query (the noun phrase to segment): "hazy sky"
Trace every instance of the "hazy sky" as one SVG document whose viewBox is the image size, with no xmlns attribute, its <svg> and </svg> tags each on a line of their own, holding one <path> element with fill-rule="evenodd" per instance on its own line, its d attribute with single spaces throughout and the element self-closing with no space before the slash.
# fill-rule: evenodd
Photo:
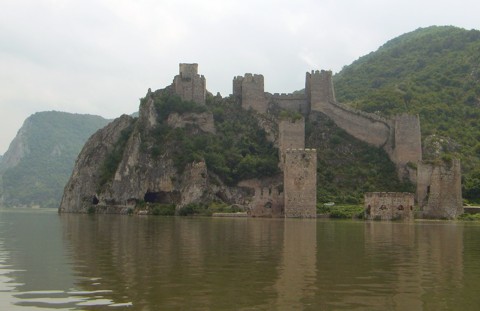
<svg viewBox="0 0 480 311">
<path fill-rule="evenodd" d="M 170 84 L 177 73 L 179 62 L 199 62 L 199 72 L 207 77 L 207 90 L 225 96 L 231 93 L 232 77 L 248 72 L 264 74 L 265 86 L 267 92 L 289 92 L 303 88 L 306 71 L 314 69 L 329 69 L 335 72 L 362 56 L 374 51 L 388 40 L 421 27 L 436 25 L 452 25 L 468 29 L 480 29 L 480 1 L 476 0 L 405 0 L 401 1 L 379 0 L 242 0 L 165 1 L 161 0 L 0 0 L 0 155 L 5 152 L 26 117 L 36 112 L 50 110 L 95 114 L 110 118 L 137 111 L 140 97 L 144 96 L 148 88 L 158 89 Z"/>
</svg>

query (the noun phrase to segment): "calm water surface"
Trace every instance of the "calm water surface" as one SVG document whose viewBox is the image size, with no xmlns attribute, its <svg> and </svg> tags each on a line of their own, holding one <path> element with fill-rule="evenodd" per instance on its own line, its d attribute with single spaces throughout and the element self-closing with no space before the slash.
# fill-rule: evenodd
<svg viewBox="0 0 480 311">
<path fill-rule="evenodd" d="M 56 211 L 14 210 L 0 210 L 0 310 L 311 310 L 480 310 L 480 225 L 451 222 L 437 222 L 393 223 L 352 221 L 260 219 L 187 218 L 69 215 L 57 215 Z"/>
</svg>

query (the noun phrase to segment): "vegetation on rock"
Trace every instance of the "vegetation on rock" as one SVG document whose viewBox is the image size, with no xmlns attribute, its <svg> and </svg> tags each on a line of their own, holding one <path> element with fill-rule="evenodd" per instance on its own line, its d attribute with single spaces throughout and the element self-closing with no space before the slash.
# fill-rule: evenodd
<svg viewBox="0 0 480 311">
<path fill-rule="evenodd" d="M 18 164 L 12 167 L 7 167 L 3 165 L 0 173 L 1 180 L 0 191 L 4 206 L 25 206 L 58 207 L 65 185 L 71 173 L 76 158 L 82 147 L 90 135 L 109 122 L 100 116 L 73 114 L 62 112 L 51 111 L 35 113 L 27 119 L 22 128 L 22 143 L 29 151 L 24 153 Z"/>
</svg>

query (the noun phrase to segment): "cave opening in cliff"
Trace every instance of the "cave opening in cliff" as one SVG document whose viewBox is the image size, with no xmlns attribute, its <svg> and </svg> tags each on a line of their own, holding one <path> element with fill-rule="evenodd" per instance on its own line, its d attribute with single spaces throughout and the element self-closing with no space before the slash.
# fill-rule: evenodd
<svg viewBox="0 0 480 311">
<path fill-rule="evenodd" d="M 158 192 L 153 192 L 147 191 L 144 196 L 144 201 L 147 203 L 156 203 L 167 204 L 176 203 L 178 202 L 180 197 L 179 193 L 173 192 L 166 192 L 162 191 Z"/>
<path fill-rule="evenodd" d="M 92 204 L 94 205 L 98 205 L 99 201 L 99 200 L 95 194 L 92 199 Z"/>
</svg>

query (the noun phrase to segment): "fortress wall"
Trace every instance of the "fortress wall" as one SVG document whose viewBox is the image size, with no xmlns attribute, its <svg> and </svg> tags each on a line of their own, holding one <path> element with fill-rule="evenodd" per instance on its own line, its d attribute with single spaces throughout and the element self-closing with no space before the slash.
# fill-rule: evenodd
<svg viewBox="0 0 480 311">
<path fill-rule="evenodd" d="M 388 141 L 390 134 L 390 127 L 388 121 L 375 115 L 366 113 L 336 102 L 335 97 L 332 79 L 332 75 L 331 71 L 316 71 L 311 73 L 307 73 L 306 82 L 307 97 L 310 102 L 311 110 L 322 112 L 332 119 L 337 125 L 354 137 L 360 140 L 378 147 L 383 147 Z"/>
<path fill-rule="evenodd" d="M 390 135 L 390 129 L 388 122 L 379 120 L 375 118 L 366 117 L 364 113 L 360 113 L 356 111 L 351 111 L 351 109 L 346 109 L 338 104 L 326 103 L 321 106 L 317 105 L 315 109 L 313 109 L 314 104 L 312 101 L 312 110 L 316 110 L 322 112 L 333 120 L 335 124 L 357 139 L 378 147 L 384 147 L 388 140 Z"/>
<path fill-rule="evenodd" d="M 275 94 L 270 97 L 270 102 L 271 102 L 277 105 L 282 109 L 300 113 L 306 116 L 309 112 L 309 107 L 305 95 L 301 95 L 285 94 L 281 95 Z"/>
<path fill-rule="evenodd" d="M 285 154 L 284 185 L 285 211 L 285 217 L 316 218 L 316 187 L 317 155 L 315 149 L 288 149 Z"/>
<path fill-rule="evenodd" d="M 460 161 L 456 159 L 449 164 L 443 163 L 431 163 L 424 161 L 418 162 L 417 173 L 417 200 L 423 213 L 423 216 L 427 218 L 443 218 L 452 219 L 463 213 L 463 205 L 461 189 L 461 170 Z"/>
<path fill-rule="evenodd" d="M 365 219 L 372 220 L 413 220 L 414 193 L 382 192 L 369 192 L 364 195 Z"/>
<path fill-rule="evenodd" d="M 267 178 L 262 180 L 256 179 L 241 181 L 238 186 L 253 189 L 254 194 L 248 205 L 248 215 L 254 217 L 282 217 L 284 209 L 284 196 L 282 180 L 277 178 Z"/>
</svg>

